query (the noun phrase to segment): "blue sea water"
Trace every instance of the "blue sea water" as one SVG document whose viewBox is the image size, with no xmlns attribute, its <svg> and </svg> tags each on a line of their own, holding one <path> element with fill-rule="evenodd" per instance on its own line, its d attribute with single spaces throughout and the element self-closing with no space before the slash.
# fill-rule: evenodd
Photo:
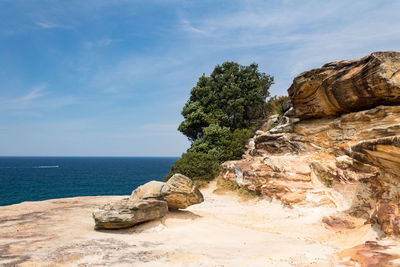
<svg viewBox="0 0 400 267">
<path fill-rule="evenodd" d="M 82 196 L 107 195 L 128 195 L 138 186 L 151 180 L 161 180 L 168 172 L 170 168 L 178 158 L 174 157 L 0 157 L 0 206 L 18 203 L 25 201 L 36 201 L 49 199 Z"/>
</svg>

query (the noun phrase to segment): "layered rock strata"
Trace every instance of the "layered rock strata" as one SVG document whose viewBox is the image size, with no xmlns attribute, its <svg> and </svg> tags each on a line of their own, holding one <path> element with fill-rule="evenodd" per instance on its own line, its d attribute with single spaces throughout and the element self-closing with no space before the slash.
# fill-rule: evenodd
<svg viewBox="0 0 400 267">
<path fill-rule="evenodd" d="M 307 71 L 302 73 L 295 78 L 288 92 L 296 112 L 292 115 L 299 118 L 322 117 L 329 115 L 337 115 L 367 109 L 378 105 L 397 104 L 400 100 L 400 52 L 376 52 L 362 58 L 354 60 L 344 60 L 333 62 L 326 64 L 320 68 Z"/>
<path fill-rule="evenodd" d="M 400 69 L 400 52 L 381 52 L 353 61 L 342 61 L 326 64 L 322 68 L 306 72 L 295 78 L 293 85 L 288 89 L 294 109 L 288 111 L 287 115 L 297 114 L 300 118 L 282 117 L 279 125 L 267 131 L 257 131 L 255 136 L 249 142 L 243 160 L 224 162 L 221 175 L 227 179 L 233 179 L 240 185 L 250 190 L 260 191 L 263 195 L 281 200 L 284 204 L 325 205 L 335 206 L 338 210 L 364 219 L 368 222 L 379 224 L 386 234 L 400 235 L 400 78 L 398 74 Z M 364 108 L 369 108 L 355 112 L 348 112 Z"/>
</svg>

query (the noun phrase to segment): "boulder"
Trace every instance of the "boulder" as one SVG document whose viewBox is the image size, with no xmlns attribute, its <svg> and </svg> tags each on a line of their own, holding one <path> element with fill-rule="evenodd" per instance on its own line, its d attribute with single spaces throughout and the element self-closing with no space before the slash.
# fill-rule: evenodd
<svg viewBox="0 0 400 267">
<path fill-rule="evenodd" d="M 140 186 L 133 191 L 130 198 L 132 200 L 146 199 L 151 198 L 160 199 L 162 198 L 161 194 L 161 190 L 165 183 L 158 181 L 151 181 L 147 183 L 141 186 Z"/>
<path fill-rule="evenodd" d="M 191 205 L 200 203 L 204 201 L 203 195 L 201 193 L 198 188 L 194 185 L 192 180 L 185 176 L 181 174 L 175 174 L 169 179 L 161 189 L 161 193 L 165 201 L 167 202 L 170 209 L 184 209 Z"/>
<path fill-rule="evenodd" d="M 338 115 L 363 110 L 381 105 L 396 104 L 400 103 L 400 52 L 376 52 L 364 57 L 354 60 L 344 60 L 328 63 L 319 68 L 310 70 L 302 73 L 296 77 L 288 91 L 295 112 L 286 113 L 293 117 L 297 117 L 303 119 L 314 117 L 322 117 L 332 115 Z"/>
<path fill-rule="evenodd" d="M 165 201 L 153 199 L 149 199 L 133 201 L 128 198 L 111 203 L 108 203 L 92 214 L 95 221 L 95 229 L 116 229 L 127 228 L 143 222 L 149 221 L 163 217 L 168 212 L 168 207 Z"/>
</svg>

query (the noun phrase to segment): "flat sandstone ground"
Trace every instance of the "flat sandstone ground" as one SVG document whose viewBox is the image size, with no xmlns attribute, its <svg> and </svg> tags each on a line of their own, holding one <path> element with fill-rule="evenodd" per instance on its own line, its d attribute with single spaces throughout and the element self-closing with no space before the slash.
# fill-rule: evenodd
<svg viewBox="0 0 400 267">
<path fill-rule="evenodd" d="M 369 240 L 375 240 L 381 234 L 369 225 L 365 225 L 360 221 L 351 221 L 352 229 L 330 229 L 322 222 L 322 217 L 332 215 L 336 210 L 324 207 L 285 207 L 276 201 L 260 200 L 241 201 L 234 193 L 214 194 L 215 184 L 211 185 L 202 191 L 206 200 L 183 211 L 171 212 L 164 218 L 128 229 L 113 231 L 93 231 L 94 222 L 90 214 L 96 207 L 110 201 L 123 198 L 118 196 L 81 197 L 33 202 L 26 202 L 10 206 L 0 207 L 0 266 L 184 266 L 356 266 L 349 258 L 358 259 L 359 253 L 347 249 L 360 245 Z M 395 259 L 391 264 L 400 263 L 391 255 L 400 254 L 398 246 L 387 246 L 384 252 L 362 251 L 374 259 L 378 256 L 387 255 L 386 259 Z M 378 242 L 385 244 L 394 244 L 392 240 L 384 239 Z"/>
</svg>

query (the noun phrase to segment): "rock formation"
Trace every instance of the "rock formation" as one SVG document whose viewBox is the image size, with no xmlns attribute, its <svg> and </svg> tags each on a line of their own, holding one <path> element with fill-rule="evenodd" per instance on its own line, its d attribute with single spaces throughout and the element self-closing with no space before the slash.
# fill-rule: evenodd
<svg viewBox="0 0 400 267">
<path fill-rule="evenodd" d="M 161 190 L 161 194 L 168 204 L 168 207 L 172 209 L 184 209 L 191 205 L 200 203 L 204 201 L 203 195 L 201 193 L 198 188 L 194 185 L 192 180 L 185 176 L 181 174 L 175 174 L 168 180 Z"/>
<path fill-rule="evenodd" d="M 117 229 L 130 227 L 140 223 L 160 218 L 164 216 L 169 209 L 184 209 L 192 205 L 200 203 L 204 201 L 203 196 L 199 190 L 193 183 L 191 179 L 181 174 L 175 174 L 165 183 L 157 181 L 151 181 L 139 187 L 133 191 L 130 197 L 122 200 L 106 204 L 93 213 L 93 217 L 95 221 L 95 229 Z"/>
<path fill-rule="evenodd" d="M 293 106 L 280 121 L 279 125 L 269 130 L 262 129 L 249 141 L 246 152 L 242 160 L 224 162 L 222 174 L 224 178 L 234 180 L 240 185 L 250 190 L 260 191 L 263 195 L 278 199 L 289 205 L 297 204 L 306 205 L 330 205 L 345 213 L 362 218 L 367 222 L 379 224 L 386 234 L 400 235 L 400 74 L 400 52 L 377 52 L 365 57 L 351 61 L 339 61 L 327 64 L 320 68 L 305 72 L 296 77 L 288 91 Z"/>
<path fill-rule="evenodd" d="M 127 228 L 135 225 L 144 222 L 160 218 L 167 214 L 168 208 L 166 201 L 151 199 L 133 201 L 128 198 L 107 204 L 97 211 L 92 214 L 95 221 L 95 229 L 116 229 Z"/>
<path fill-rule="evenodd" d="M 161 190 L 165 183 L 158 181 L 151 181 L 147 183 L 141 186 L 140 186 L 133 191 L 130 198 L 131 200 L 135 200 L 151 198 L 161 199 Z"/>
<path fill-rule="evenodd" d="M 151 181 L 139 187 L 132 192 L 130 199 L 133 200 L 153 198 L 163 200 L 167 202 L 169 209 L 184 209 L 192 205 L 200 203 L 204 201 L 203 196 L 197 187 L 196 187 L 191 179 L 181 174 L 175 174 L 165 183 L 157 181 Z"/>
<path fill-rule="evenodd" d="M 400 100 L 400 52 L 376 52 L 362 58 L 350 61 L 346 60 L 333 62 L 326 64 L 320 68 L 304 72 L 297 76 L 288 90 L 289 95 L 292 99 L 292 103 L 296 112 L 292 115 L 299 118 L 322 117 L 330 115 L 337 115 L 367 109 L 379 105 L 383 105 L 398 104 Z"/>
</svg>

